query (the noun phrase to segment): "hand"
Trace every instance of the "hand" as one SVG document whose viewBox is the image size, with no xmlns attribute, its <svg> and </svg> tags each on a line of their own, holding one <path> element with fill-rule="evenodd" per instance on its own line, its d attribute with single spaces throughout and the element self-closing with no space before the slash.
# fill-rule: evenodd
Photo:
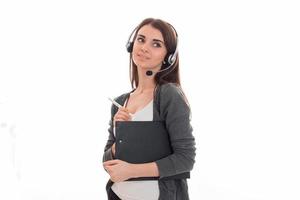
<svg viewBox="0 0 300 200">
<path fill-rule="evenodd" d="M 133 178 L 134 168 L 134 164 L 129 163 L 121 160 L 116 159 L 114 160 L 110 160 L 103 163 L 103 165 L 105 169 L 108 173 L 110 175 L 110 179 L 114 182 L 119 182 L 124 181 L 130 178 Z"/>
<path fill-rule="evenodd" d="M 118 121 L 131 121 L 131 118 L 132 120 L 131 114 L 127 108 L 123 107 L 119 108 L 117 113 L 115 115 L 113 121 L 114 121 L 114 125 L 115 127 L 115 122 Z"/>
<path fill-rule="evenodd" d="M 115 122 L 118 121 L 131 121 L 132 117 L 131 118 L 131 114 L 127 108 L 123 107 L 119 108 L 118 112 L 115 114 L 113 122 L 115 127 Z M 114 157 L 115 155 L 115 142 L 112 146 L 112 151 Z"/>
</svg>

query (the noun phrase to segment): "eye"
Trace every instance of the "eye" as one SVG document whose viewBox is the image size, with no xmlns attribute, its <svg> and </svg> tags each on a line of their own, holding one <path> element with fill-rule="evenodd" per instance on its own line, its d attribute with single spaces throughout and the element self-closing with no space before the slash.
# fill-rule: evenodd
<svg viewBox="0 0 300 200">
<path fill-rule="evenodd" d="M 161 47 L 161 44 L 157 42 L 155 42 L 154 41 L 153 46 L 158 48 Z"/>
<path fill-rule="evenodd" d="M 139 42 L 144 42 L 144 38 L 141 37 L 137 37 L 136 41 L 137 40 Z"/>
</svg>

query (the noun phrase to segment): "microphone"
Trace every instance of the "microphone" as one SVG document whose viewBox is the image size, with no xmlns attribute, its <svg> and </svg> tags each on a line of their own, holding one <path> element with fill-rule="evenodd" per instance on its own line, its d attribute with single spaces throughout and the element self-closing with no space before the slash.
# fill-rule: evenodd
<svg viewBox="0 0 300 200">
<path fill-rule="evenodd" d="M 152 76 L 153 74 L 154 73 L 150 70 L 146 71 L 146 73 L 147 76 Z"/>
<path fill-rule="evenodd" d="M 147 70 L 146 73 L 147 76 L 152 76 L 153 75 L 153 71 L 151 70 Z M 155 73 L 157 73 L 167 70 L 171 67 L 172 67 L 173 64 L 164 69 L 160 70 Z"/>
</svg>

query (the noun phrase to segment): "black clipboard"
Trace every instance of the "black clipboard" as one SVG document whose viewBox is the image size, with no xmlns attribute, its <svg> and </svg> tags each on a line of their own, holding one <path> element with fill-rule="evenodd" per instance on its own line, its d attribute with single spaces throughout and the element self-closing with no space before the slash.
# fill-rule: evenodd
<svg viewBox="0 0 300 200">
<path fill-rule="evenodd" d="M 131 163 L 138 164 L 152 162 L 163 158 L 174 153 L 170 144 L 169 135 L 165 125 L 164 121 L 116 121 L 116 127 L 115 131 L 116 135 L 116 145 L 115 158 Z M 186 171 L 185 173 L 179 174 L 172 176 L 161 178 L 165 180 L 168 179 L 177 179 L 190 178 L 190 173 Z M 137 180 L 158 180 L 160 177 L 140 177 L 138 178 L 131 178 L 126 181 Z"/>
</svg>

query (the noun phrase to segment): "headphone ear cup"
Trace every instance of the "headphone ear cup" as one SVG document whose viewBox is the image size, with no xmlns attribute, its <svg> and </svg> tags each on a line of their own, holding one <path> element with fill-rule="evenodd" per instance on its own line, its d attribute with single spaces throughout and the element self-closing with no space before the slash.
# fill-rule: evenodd
<svg viewBox="0 0 300 200">
<path fill-rule="evenodd" d="M 176 59 L 176 57 L 172 54 L 170 54 L 168 58 L 168 63 L 169 65 L 173 65 L 175 63 Z"/>
<path fill-rule="evenodd" d="M 129 42 L 126 44 L 126 48 L 129 53 L 131 53 L 133 50 L 133 42 Z"/>
</svg>

